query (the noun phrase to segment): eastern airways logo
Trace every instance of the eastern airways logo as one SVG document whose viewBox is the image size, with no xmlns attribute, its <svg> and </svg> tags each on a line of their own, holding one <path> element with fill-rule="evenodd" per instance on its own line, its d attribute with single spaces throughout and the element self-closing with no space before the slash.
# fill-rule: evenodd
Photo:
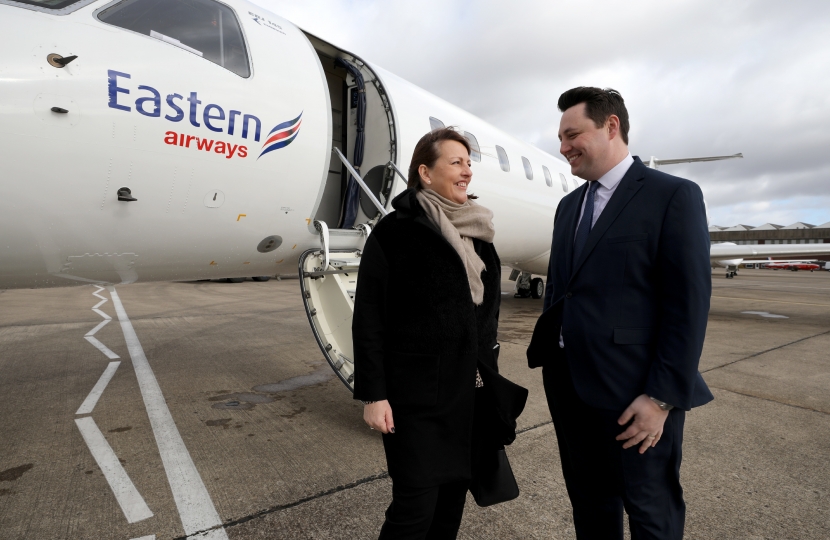
<svg viewBox="0 0 830 540">
<path fill-rule="evenodd" d="M 302 111 L 299 116 L 294 119 L 279 124 L 270 131 L 267 139 L 263 145 L 262 150 L 257 159 L 268 153 L 285 147 L 292 143 L 296 138 L 299 132 L 302 121 Z"/>
<path fill-rule="evenodd" d="M 138 85 L 136 89 L 130 82 L 131 74 L 108 70 L 108 107 L 127 112 L 133 111 L 151 118 L 163 118 L 169 122 L 192 126 L 186 131 L 197 132 L 199 136 L 171 130 L 164 133 L 164 144 L 222 155 L 227 159 L 247 158 L 249 138 L 258 143 L 261 139 L 261 120 L 256 115 L 223 107 L 212 102 L 200 107 L 203 103 L 196 91 L 190 92 L 186 99 L 183 94 L 169 93 L 164 100 L 160 91 L 148 85 Z M 257 159 L 268 153 L 285 147 L 295 140 L 299 131 L 302 117 L 301 113 L 295 119 L 276 125 L 267 136 Z M 212 135 L 204 130 L 224 135 Z M 216 137 L 226 140 L 216 140 L 210 137 Z"/>
</svg>

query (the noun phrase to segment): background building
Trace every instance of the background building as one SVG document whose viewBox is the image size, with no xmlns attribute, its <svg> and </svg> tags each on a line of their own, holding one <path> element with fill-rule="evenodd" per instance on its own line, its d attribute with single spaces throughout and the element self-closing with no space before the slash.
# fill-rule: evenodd
<svg viewBox="0 0 830 540">
<path fill-rule="evenodd" d="M 830 221 L 818 226 L 800 222 L 785 226 L 769 223 L 756 227 L 745 225 L 737 225 L 730 227 L 723 227 L 714 225 L 709 227 L 711 243 L 731 242 L 737 244 L 804 244 L 825 243 L 830 244 Z M 830 256 L 820 256 L 817 260 L 830 261 Z"/>
</svg>

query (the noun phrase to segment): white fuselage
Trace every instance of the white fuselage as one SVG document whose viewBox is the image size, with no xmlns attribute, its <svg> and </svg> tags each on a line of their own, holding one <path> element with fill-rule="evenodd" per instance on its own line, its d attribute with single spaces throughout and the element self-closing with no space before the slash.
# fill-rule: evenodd
<svg viewBox="0 0 830 540">
<path fill-rule="evenodd" d="M 3 191 L 0 208 L 0 288 L 61 286 L 92 282 L 128 283 L 142 281 L 295 274 L 299 253 L 320 243 L 313 225 L 332 164 L 332 104 L 321 59 L 307 34 L 286 20 L 242 0 L 224 1 L 236 13 L 244 38 L 251 75 L 244 77 L 169 42 L 100 21 L 99 14 L 114 3 L 100 0 L 62 16 L 0 3 L 0 125 L 0 159 Z M 381 165 L 392 155 L 397 166 L 406 171 L 416 142 L 430 129 L 430 116 L 474 134 L 481 148 L 481 162 L 474 162 L 471 189 L 495 213 L 496 245 L 503 262 L 522 271 L 545 273 L 554 212 L 559 200 L 576 185 L 566 164 L 384 70 L 367 64 L 386 93 L 389 110 L 366 128 L 367 145 L 381 132 L 395 143 L 372 159 Z M 272 127 L 300 118 L 292 144 L 264 154 Z M 62 69 L 46 62 L 50 53 L 79 57 Z M 269 235 L 283 239 L 277 250 L 263 253 L 256 248 Z M 510 172 L 501 169 L 496 144 L 508 153 Z M 118 201 L 117 190 L 127 186 L 136 202 Z M 384 203 L 406 186 L 397 178 Z M 533 180 L 526 179 L 522 156 L 533 168 Z M 350 231 L 342 231 L 342 243 L 359 238 Z M 551 172 L 552 182 L 546 182 L 543 165 Z"/>
</svg>

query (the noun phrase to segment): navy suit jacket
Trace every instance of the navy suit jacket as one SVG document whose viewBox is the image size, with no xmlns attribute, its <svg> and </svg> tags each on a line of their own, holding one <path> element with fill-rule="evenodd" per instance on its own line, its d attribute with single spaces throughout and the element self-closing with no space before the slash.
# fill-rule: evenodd
<svg viewBox="0 0 830 540">
<path fill-rule="evenodd" d="M 687 411 L 714 399 L 698 370 L 707 324 L 711 292 L 710 242 L 702 193 L 696 183 L 647 168 L 637 156 L 600 215 L 578 260 L 572 260 L 576 227 L 588 182 L 561 200 L 556 212 L 543 313 L 537 322 L 527 354 L 530 368 L 542 366 L 549 361 L 568 361 L 577 395 L 587 404 L 603 409 L 622 410 L 643 393 Z M 560 327 L 564 338 L 565 350 L 558 346 Z"/>
</svg>

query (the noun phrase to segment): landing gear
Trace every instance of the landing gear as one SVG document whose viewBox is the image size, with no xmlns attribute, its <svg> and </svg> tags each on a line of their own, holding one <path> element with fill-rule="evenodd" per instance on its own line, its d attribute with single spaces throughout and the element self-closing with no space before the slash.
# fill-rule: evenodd
<svg viewBox="0 0 830 540">
<path fill-rule="evenodd" d="M 255 276 L 251 278 L 251 279 L 256 282 L 266 282 L 270 280 L 272 276 Z"/>
<path fill-rule="evenodd" d="M 539 299 L 544 296 L 545 288 L 544 281 L 540 278 L 535 278 L 531 280 L 530 287 L 531 295 L 533 299 Z"/>
<path fill-rule="evenodd" d="M 731 279 L 735 277 L 737 274 L 737 272 L 733 271 L 728 271 L 725 276 L 727 279 Z"/>
<path fill-rule="evenodd" d="M 516 285 L 514 289 L 514 298 L 528 298 L 539 299 L 543 297 L 545 289 L 544 281 L 540 278 L 532 278 L 530 273 L 513 270 L 509 278 L 516 281 Z"/>
</svg>

